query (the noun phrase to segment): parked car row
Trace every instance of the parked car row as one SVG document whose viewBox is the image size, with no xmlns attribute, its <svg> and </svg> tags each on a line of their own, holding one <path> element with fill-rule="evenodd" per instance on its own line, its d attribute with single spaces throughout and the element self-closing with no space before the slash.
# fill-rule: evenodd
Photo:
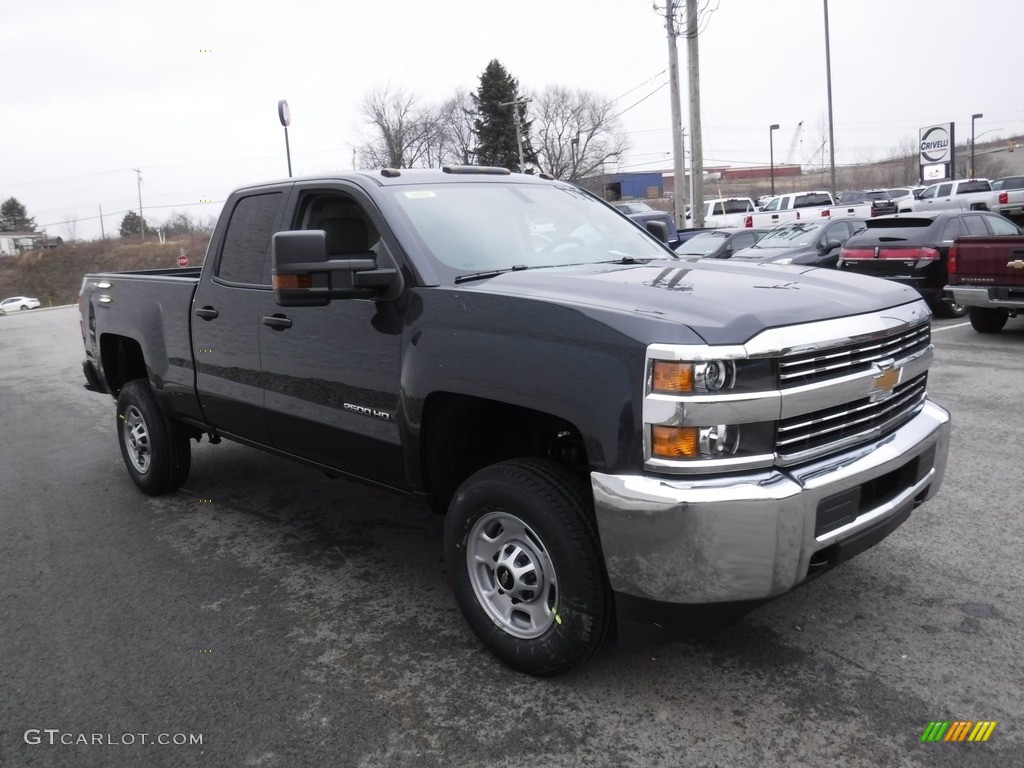
<svg viewBox="0 0 1024 768">
<path fill-rule="evenodd" d="M 925 213 L 904 214 L 869 220 L 865 231 L 848 241 L 840 256 L 838 269 L 894 280 L 915 287 L 939 316 L 960 317 L 966 314 L 966 307 L 954 301 L 948 290 L 948 253 L 956 238 L 962 236 L 997 236 L 1021 234 L 1021 229 L 1005 217 L 985 211 L 967 211 L 956 210 Z"/>
<path fill-rule="evenodd" d="M 1000 237 L 1022 235 L 1022 229 L 1006 217 L 986 211 L 960 209 L 865 218 L 834 219 L 822 218 L 793 221 L 770 228 L 735 227 L 711 229 L 695 234 L 676 248 L 677 255 L 690 260 L 705 258 L 731 259 L 786 265 L 790 264 L 831 268 L 893 280 L 916 288 L 939 317 L 960 317 L 967 313 L 966 307 L 956 302 L 949 290 L 948 256 L 956 238 L 967 236 Z"/>
<path fill-rule="evenodd" d="M 965 179 L 941 182 L 928 186 L 842 192 L 834 198 L 827 192 L 790 193 L 774 197 L 759 211 L 749 198 L 721 198 L 705 202 L 705 215 L 711 225 L 706 229 L 673 231 L 672 247 L 680 257 L 692 260 L 711 258 L 824 267 L 892 280 L 916 288 L 937 316 L 955 318 L 967 315 L 967 307 L 956 300 L 950 287 L 949 252 L 958 237 L 1002 237 L 1023 235 L 1024 231 L 1012 219 L 1024 220 L 1024 176 L 996 179 Z M 629 208 L 618 206 L 641 223 L 655 211 Z"/>
</svg>

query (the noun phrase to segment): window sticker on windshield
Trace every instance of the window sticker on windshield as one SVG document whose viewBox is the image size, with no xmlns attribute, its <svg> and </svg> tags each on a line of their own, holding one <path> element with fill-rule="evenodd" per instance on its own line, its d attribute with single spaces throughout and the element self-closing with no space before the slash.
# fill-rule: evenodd
<svg viewBox="0 0 1024 768">
<path fill-rule="evenodd" d="M 402 194 L 408 199 L 416 199 L 433 198 L 437 196 L 433 190 L 415 190 L 411 191 L 406 191 Z"/>
</svg>

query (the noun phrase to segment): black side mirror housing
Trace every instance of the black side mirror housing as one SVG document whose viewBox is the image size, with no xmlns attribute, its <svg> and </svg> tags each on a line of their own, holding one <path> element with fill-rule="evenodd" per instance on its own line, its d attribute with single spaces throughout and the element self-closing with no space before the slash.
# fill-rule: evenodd
<svg viewBox="0 0 1024 768">
<path fill-rule="evenodd" d="M 402 280 L 398 267 L 378 269 L 376 253 L 370 251 L 360 254 L 352 254 L 350 258 L 330 259 L 327 252 L 326 233 L 322 230 L 282 231 L 273 235 L 271 246 L 273 288 L 276 303 L 281 306 L 323 306 L 335 299 L 372 298 L 391 301 L 401 292 Z"/>
</svg>

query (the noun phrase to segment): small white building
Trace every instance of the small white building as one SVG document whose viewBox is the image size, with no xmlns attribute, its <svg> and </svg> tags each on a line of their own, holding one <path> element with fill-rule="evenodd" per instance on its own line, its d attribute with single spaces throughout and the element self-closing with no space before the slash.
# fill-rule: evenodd
<svg viewBox="0 0 1024 768">
<path fill-rule="evenodd" d="M 33 250 L 54 248 L 63 243 L 61 238 L 51 238 L 44 232 L 0 232 L 0 256 L 15 256 Z"/>
</svg>

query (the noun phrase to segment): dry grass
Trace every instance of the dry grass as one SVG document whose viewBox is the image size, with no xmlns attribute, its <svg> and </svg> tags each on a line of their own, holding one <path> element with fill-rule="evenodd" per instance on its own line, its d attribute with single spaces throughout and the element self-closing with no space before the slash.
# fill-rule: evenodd
<svg viewBox="0 0 1024 768">
<path fill-rule="evenodd" d="M 161 244 L 157 242 L 133 243 L 116 240 L 95 241 L 63 246 L 50 251 L 35 251 L 12 257 L 0 257 L 0 298 L 21 295 L 39 298 L 43 306 L 54 306 L 75 303 L 84 275 L 91 272 L 122 271 L 177 267 L 176 260 L 184 251 L 193 266 L 200 265 L 204 258 L 210 233 L 197 233 L 182 239 Z"/>
</svg>

